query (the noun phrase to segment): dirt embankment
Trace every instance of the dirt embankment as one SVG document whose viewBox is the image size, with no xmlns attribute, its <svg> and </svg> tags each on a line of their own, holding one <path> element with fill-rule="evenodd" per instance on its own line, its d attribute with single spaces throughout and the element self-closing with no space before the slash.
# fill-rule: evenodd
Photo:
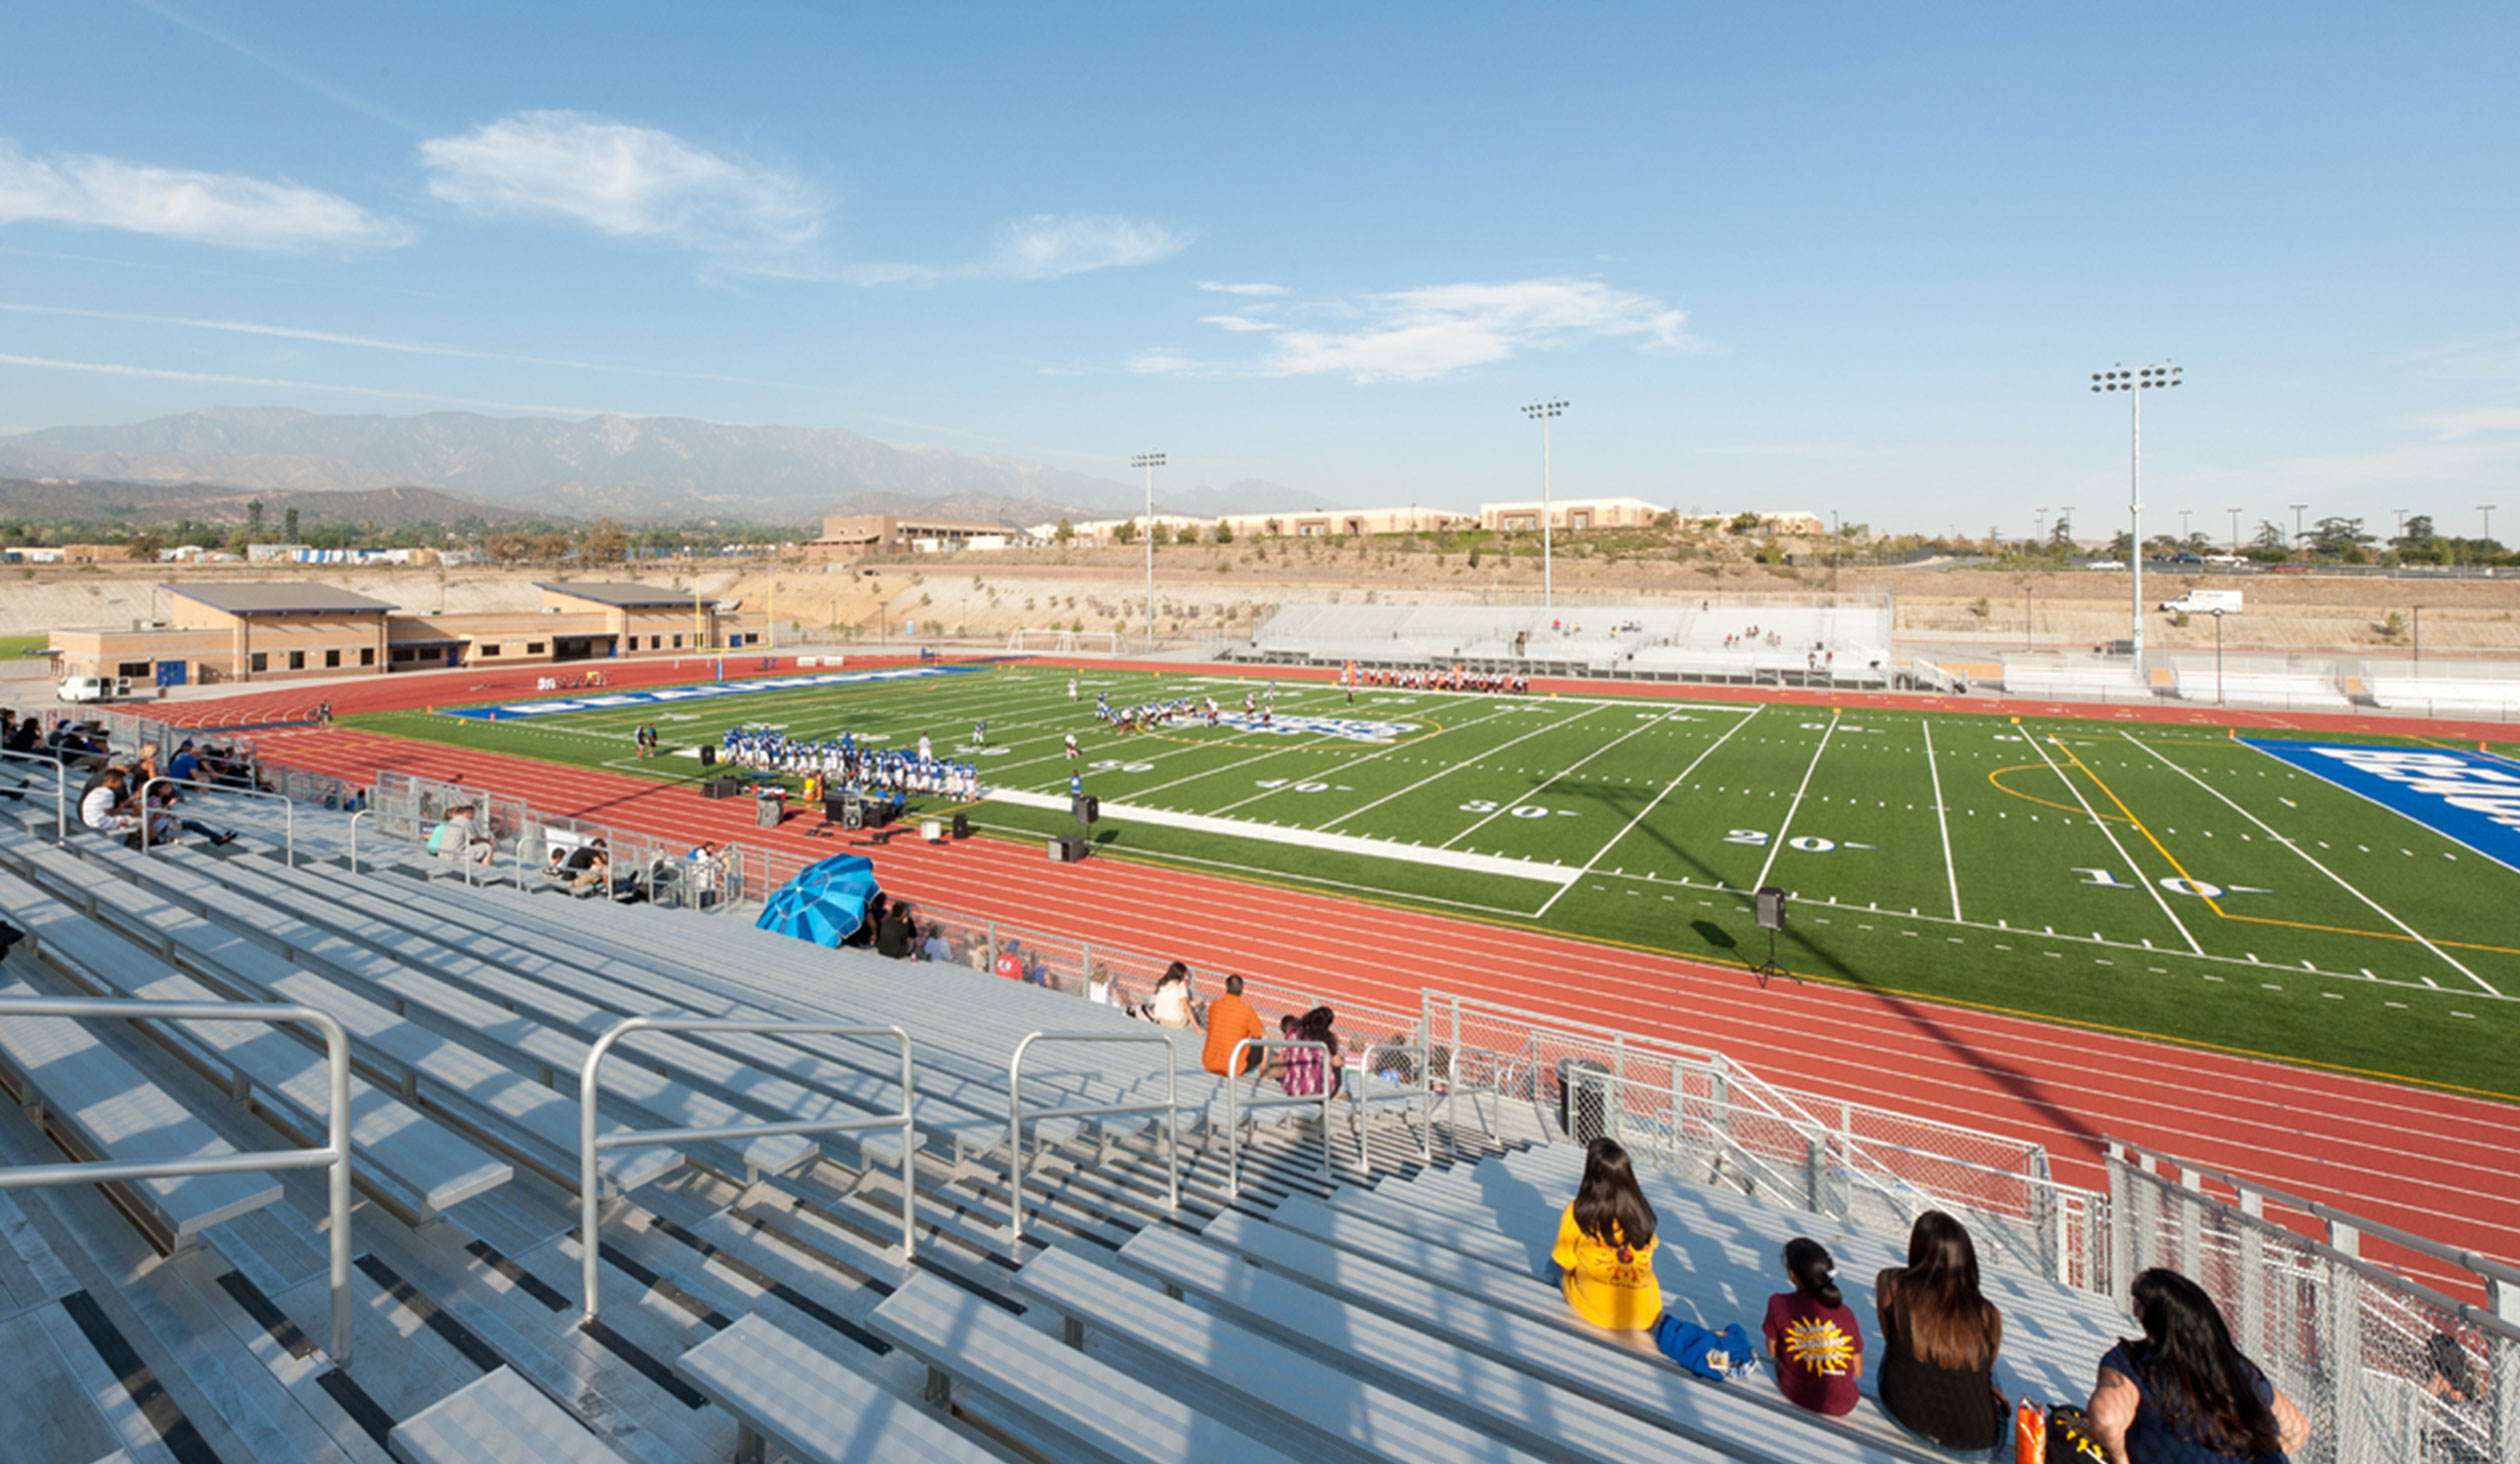
<svg viewBox="0 0 2520 1464">
<path fill-rule="evenodd" d="M 557 573 L 547 568 L 334 568 L 28 567 L 0 577 L 0 635 L 34 635 L 56 628 L 108 628 L 169 615 L 167 584 L 297 578 L 327 583 L 419 613 L 523 612 L 540 604 L 536 584 L 564 578 L 630 578 L 742 601 L 745 610 L 774 612 L 782 641 L 900 636 L 915 621 L 918 634 L 1002 637 L 1014 629 L 1137 630 L 1145 623 L 1144 549 L 1115 547 L 901 558 L 850 565 L 791 559 L 699 567 L 686 564 Z M 1805 563 L 1758 565 L 1736 545 L 1614 547 L 1580 534 L 1561 546 L 1550 567 L 1557 592 L 1570 601 L 1719 599 L 1744 595 L 1890 595 L 1902 639 L 1988 646 L 2081 647 L 2126 635 L 2131 587 L 2127 572 L 1829 569 L 1808 565 L 1810 546 L 1788 544 Z M 1178 637 L 1246 635 L 1287 600 L 1455 602 L 1536 596 L 1543 577 L 1537 552 L 1467 554 L 1385 542 L 1278 541 L 1158 547 L 1155 558 L 1158 633 Z M 2201 614 L 2184 627 L 2153 607 L 2189 588 L 2239 589 L 2246 608 L 2223 625 L 2227 648 L 2380 655 L 2409 647 L 2419 619 L 2424 652 L 2520 655 L 2520 580 L 2423 580 L 2265 574 L 2238 576 L 2146 574 L 2147 640 L 2156 646 L 2211 648 L 2215 626 Z"/>
</svg>

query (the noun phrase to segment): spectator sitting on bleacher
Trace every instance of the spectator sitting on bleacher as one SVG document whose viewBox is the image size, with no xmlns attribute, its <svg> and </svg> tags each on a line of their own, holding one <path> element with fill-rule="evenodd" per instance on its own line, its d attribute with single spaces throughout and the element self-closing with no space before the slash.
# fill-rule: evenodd
<svg viewBox="0 0 2520 1464">
<path fill-rule="evenodd" d="M 598 836 L 569 853 L 565 867 L 570 873 L 569 886 L 572 893 L 584 896 L 607 886 L 609 873 L 609 856 L 605 840 Z"/>
<path fill-rule="evenodd" d="M 199 782 L 201 771 L 200 761 L 194 750 L 195 744 L 191 739 L 185 739 L 179 746 L 174 756 L 167 765 L 166 776 L 185 783 Z"/>
<path fill-rule="evenodd" d="M 79 804 L 81 824 L 90 830 L 124 837 L 136 848 L 138 840 L 136 821 L 129 815 L 120 811 L 126 800 L 124 772 L 119 768 L 109 767 L 100 772 L 82 793 Z"/>
<path fill-rule="evenodd" d="M 1176 960 L 1170 964 L 1159 979 L 1151 999 L 1137 1014 L 1158 1025 L 1178 1030 L 1197 1030 L 1199 1023 L 1193 996 L 1191 972 L 1185 963 Z"/>
<path fill-rule="evenodd" d="M 477 864 L 488 864 L 495 850 L 491 840 L 478 832 L 473 809 L 469 806 L 458 806 L 449 810 L 443 823 L 431 834 L 427 847 L 432 854 L 453 863 L 468 859 Z"/>
<path fill-rule="evenodd" d="M 1862 1369 L 1862 1338 L 1858 1322 L 1834 1280 L 1834 1259 L 1822 1244 L 1806 1237 L 1795 1237 L 1784 1246 L 1783 1264 L 1796 1289 L 1769 1297 L 1763 1328 L 1770 1354 L 1777 1361 L 1779 1390 L 1795 1405 L 1826 1416 L 1842 1416 L 1855 1408 Z"/>
<path fill-rule="evenodd" d="M 920 951 L 921 958 L 929 962 L 950 963 L 956 958 L 950 938 L 941 923 L 931 922 L 927 927 L 925 940 Z"/>
<path fill-rule="evenodd" d="M 1244 980 L 1240 975 L 1227 975 L 1224 994 L 1209 1005 L 1202 1062 L 1204 1069 L 1219 1076 L 1234 1076 L 1230 1069 L 1236 1045 L 1245 1040 L 1263 1040 L 1267 1032 L 1255 1009 L 1243 998 Z M 1255 1047 L 1243 1052 L 1241 1073 L 1256 1073 L 1265 1067 L 1265 1052 Z"/>
<path fill-rule="evenodd" d="M 2284 1464 L 2287 1454 L 2307 1441 L 2310 1427 L 2299 1409 L 2234 1345 L 2221 1312 L 2200 1286 L 2177 1272 L 2154 1267 L 2137 1275 L 2130 1289 L 2133 1312 L 2145 1336 L 2120 1343 L 2102 1359 L 2088 1411 L 2094 1435 L 2117 1464 Z"/>
<path fill-rule="evenodd" d="M 0 735 L 0 748 L 13 753 L 32 754 L 42 739 L 42 729 L 38 719 L 32 715 L 17 717 L 12 713 L 12 722 L 5 726 L 5 735 Z"/>
<path fill-rule="evenodd" d="M 1884 1410 L 1909 1431 L 1950 1450 L 1979 1454 L 1992 1449 L 2006 1436 L 2011 1410 L 1992 1378 L 2002 1335 L 2002 1313 L 1980 1293 L 1978 1265 L 1970 1235 L 1961 1223 L 1944 1212 L 1928 1210 L 1913 1222 L 1907 1266 L 1882 1270 L 1875 1281 L 1881 1357 L 1879 1395 Z"/>
<path fill-rule="evenodd" d="M 1657 1215 L 1636 1181 L 1626 1150 L 1615 1140 L 1600 1136 L 1589 1143 L 1584 1172 L 1577 1193 L 1564 1212 L 1551 1258 L 1562 1272 L 1562 1290 L 1571 1308 L 1588 1322 L 1612 1330 L 1645 1330 L 1653 1328 L 1662 1315 L 1661 1297 L 1653 1266 Z"/>
<path fill-rule="evenodd" d="M 906 959 L 912 954 L 915 932 L 908 905 L 894 902 L 883 914 L 875 934 L 874 947 L 879 955 L 895 959 Z"/>
<path fill-rule="evenodd" d="M 1010 938 L 1005 941 L 995 964 L 995 974 L 1004 979 L 1019 982 L 1023 980 L 1025 969 L 1025 962 L 1016 939 Z"/>
<path fill-rule="evenodd" d="M 1283 1089 L 1291 1097 L 1316 1097 L 1339 1092 L 1340 1075 L 1338 1039 L 1332 1027 L 1333 1015 L 1328 1007 L 1319 1007 L 1300 1016 L 1291 1015 L 1280 1019 L 1280 1033 L 1283 1041 L 1320 1043 L 1323 1049 L 1295 1048 L 1282 1051 L 1275 1066 Z"/>
<path fill-rule="evenodd" d="M 179 833 L 191 833 L 216 846 L 224 846 L 238 837 L 233 830 L 220 830 L 194 819 L 177 816 L 171 810 L 176 796 L 171 788 L 161 785 L 147 791 L 145 813 L 149 820 L 151 842 L 159 844 L 173 843 Z M 147 788 L 146 780 L 134 782 L 135 787 Z"/>
<path fill-rule="evenodd" d="M 1095 963 L 1088 978 L 1087 991 L 1088 1000 L 1096 1004 L 1111 1006 L 1118 1004 L 1115 981 L 1107 965 Z"/>
</svg>

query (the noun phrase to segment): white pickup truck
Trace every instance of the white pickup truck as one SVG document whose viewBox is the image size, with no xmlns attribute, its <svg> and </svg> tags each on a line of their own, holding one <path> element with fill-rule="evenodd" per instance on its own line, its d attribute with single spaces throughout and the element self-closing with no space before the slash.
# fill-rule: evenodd
<svg viewBox="0 0 2520 1464">
<path fill-rule="evenodd" d="M 2242 610 L 2243 593 L 2236 590 L 2191 589 L 2175 598 L 2161 603 L 2160 608 L 2165 612 L 2196 614 L 2236 614 Z"/>
</svg>

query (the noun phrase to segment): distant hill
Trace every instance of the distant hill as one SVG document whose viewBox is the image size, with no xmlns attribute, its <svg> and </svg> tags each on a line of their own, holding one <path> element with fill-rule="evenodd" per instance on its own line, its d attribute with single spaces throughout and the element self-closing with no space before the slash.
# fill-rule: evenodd
<svg viewBox="0 0 2520 1464">
<path fill-rule="evenodd" d="M 1120 511 L 1141 496 L 1129 484 L 992 454 L 884 444 L 843 430 L 730 426 L 684 419 L 597 416 L 578 421 L 440 413 L 406 417 L 316 414 L 280 408 L 214 408 L 122 426 L 55 427 L 0 439 L 0 475 L 141 483 L 218 484 L 263 492 L 360 491 L 416 484 L 541 514 L 675 521 L 698 518 L 806 525 L 870 494 L 940 513 L 939 503 L 1049 504 L 1079 514 Z"/>
<path fill-rule="evenodd" d="M 383 529 L 429 524 L 510 524 L 548 516 L 410 486 L 341 491 L 242 491 L 223 484 L 0 478 L 0 518 L 37 522 L 114 522 L 171 524 L 184 519 L 219 528 L 242 526 L 249 518 L 249 504 L 259 498 L 274 534 L 287 510 L 297 509 L 302 525 L 373 524 Z"/>
</svg>

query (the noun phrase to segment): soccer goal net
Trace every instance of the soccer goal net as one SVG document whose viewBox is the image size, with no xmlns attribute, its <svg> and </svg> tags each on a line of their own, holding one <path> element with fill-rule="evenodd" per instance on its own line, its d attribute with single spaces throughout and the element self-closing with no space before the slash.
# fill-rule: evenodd
<svg viewBox="0 0 2520 1464">
<path fill-rule="evenodd" d="M 1117 632 L 1099 631 L 1082 631 L 1054 628 L 1019 628 L 1011 632 L 1007 647 L 1010 651 L 1050 654 L 1085 654 L 1118 655 L 1123 651 L 1122 638 Z"/>
</svg>

